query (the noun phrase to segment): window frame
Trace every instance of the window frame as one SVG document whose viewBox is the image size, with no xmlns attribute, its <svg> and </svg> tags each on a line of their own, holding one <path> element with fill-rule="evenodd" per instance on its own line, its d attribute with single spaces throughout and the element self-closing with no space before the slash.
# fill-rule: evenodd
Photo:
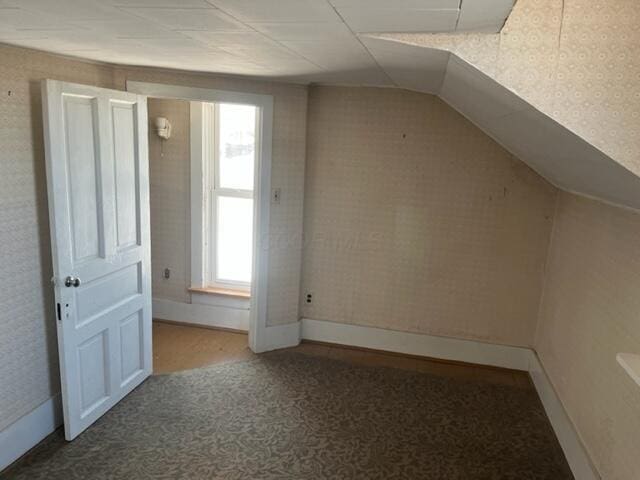
<svg viewBox="0 0 640 480">
<path fill-rule="evenodd" d="M 199 124 L 191 127 L 200 129 L 202 137 L 203 200 L 204 213 L 203 220 L 203 240 L 201 250 L 203 273 L 202 277 L 203 283 L 201 287 L 239 290 L 247 292 L 251 290 L 251 280 L 247 282 L 221 278 L 217 277 L 217 240 L 216 229 L 219 216 L 219 204 L 218 199 L 221 197 L 250 199 L 252 203 L 253 216 L 255 217 L 255 176 L 253 190 L 242 189 L 224 188 L 220 186 L 220 151 L 219 147 L 220 127 L 220 104 L 239 104 L 232 102 L 201 102 L 200 107 L 201 111 Z M 253 168 L 255 175 L 260 142 L 259 134 L 261 130 L 259 108 L 254 105 L 241 104 L 255 108 L 255 123 L 254 127 L 255 137 Z M 252 218 L 252 225 L 255 229 L 255 223 Z M 252 264 L 252 279 L 254 273 Z"/>
</svg>

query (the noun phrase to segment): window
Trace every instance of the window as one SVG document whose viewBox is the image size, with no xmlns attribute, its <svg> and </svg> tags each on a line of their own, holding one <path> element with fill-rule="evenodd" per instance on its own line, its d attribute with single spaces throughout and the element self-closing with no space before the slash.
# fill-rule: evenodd
<svg viewBox="0 0 640 480">
<path fill-rule="evenodd" d="M 213 287 L 249 289 L 252 277 L 253 224 L 254 208 L 254 174 L 256 159 L 257 108 L 253 106 L 223 103 L 207 103 L 202 105 L 203 161 L 203 171 L 205 178 L 203 189 L 206 215 L 203 227 L 203 259 L 205 287 Z"/>
</svg>

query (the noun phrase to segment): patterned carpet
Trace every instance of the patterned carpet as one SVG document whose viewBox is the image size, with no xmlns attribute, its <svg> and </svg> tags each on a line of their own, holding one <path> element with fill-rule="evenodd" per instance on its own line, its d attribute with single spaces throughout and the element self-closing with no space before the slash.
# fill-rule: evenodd
<svg viewBox="0 0 640 480">
<path fill-rule="evenodd" d="M 396 369 L 357 366 L 328 358 L 288 352 L 262 355 L 257 359 L 150 378 L 75 441 L 67 444 L 58 431 L 1 477 L 19 479 L 250 479 L 427 479 L 431 480 L 516 479 L 573 479 L 569 469 L 535 392 L 521 388 L 440 377 Z"/>
</svg>

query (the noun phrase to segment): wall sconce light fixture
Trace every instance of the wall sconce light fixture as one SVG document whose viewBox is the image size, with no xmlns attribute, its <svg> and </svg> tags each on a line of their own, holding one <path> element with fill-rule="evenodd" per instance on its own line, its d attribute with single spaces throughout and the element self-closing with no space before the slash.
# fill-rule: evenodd
<svg viewBox="0 0 640 480">
<path fill-rule="evenodd" d="M 171 135 L 171 130 L 172 126 L 168 119 L 164 117 L 157 117 L 155 120 L 155 130 L 158 136 L 164 140 L 168 140 Z"/>
</svg>

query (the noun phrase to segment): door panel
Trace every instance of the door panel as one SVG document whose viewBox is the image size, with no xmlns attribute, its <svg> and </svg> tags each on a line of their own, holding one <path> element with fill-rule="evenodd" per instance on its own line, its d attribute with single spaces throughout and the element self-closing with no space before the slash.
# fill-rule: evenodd
<svg viewBox="0 0 640 480">
<path fill-rule="evenodd" d="M 66 141 L 66 155 L 71 213 L 70 224 L 73 237 L 73 258 L 76 263 L 100 256 L 98 197 L 98 158 L 95 151 L 96 135 L 94 120 L 94 116 L 97 105 L 92 99 L 75 96 L 63 96 L 65 113 L 64 133 Z"/>
<path fill-rule="evenodd" d="M 124 302 L 132 300 L 137 296 L 142 295 L 142 284 L 140 263 L 130 265 L 120 270 L 95 280 L 87 284 L 82 285 L 76 290 L 77 306 L 77 316 L 76 321 L 89 322 L 106 311 Z"/>
<path fill-rule="evenodd" d="M 125 318 L 120 325 L 121 361 L 121 376 L 120 374 L 121 387 L 123 387 L 140 373 L 144 367 L 144 355 L 141 346 L 144 342 L 142 340 L 144 333 L 142 317 L 142 311 L 139 311 L 134 314 Z"/>
<path fill-rule="evenodd" d="M 80 369 L 80 387 L 81 409 L 81 416 L 85 416 L 106 401 L 109 397 L 109 379 L 108 358 L 107 358 L 109 347 L 108 342 L 107 331 L 104 330 L 98 334 L 93 336 L 86 340 L 77 347 L 78 353 L 78 362 Z"/>
<path fill-rule="evenodd" d="M 149 217 L 146 98 L 135 94 L 47 80 L 43 83 L 46 159 L 56 303 L 60 304 L 60 317 L 57 321 L 61 379 L 66 438 L 70 440 L 80 433 L 152 373 Z"/>
<path fill-rule="evenodd" d="M 138 224 L 137 185 L 138 181 L 136 155 L 135 105 L 119 103 L 112 103 L 114 151 L 115 150 L 116 206 L 117 226 L 117 245 L 119 250 L 138 244 L 139 240 L 138 233 Z"/>
</svg>

